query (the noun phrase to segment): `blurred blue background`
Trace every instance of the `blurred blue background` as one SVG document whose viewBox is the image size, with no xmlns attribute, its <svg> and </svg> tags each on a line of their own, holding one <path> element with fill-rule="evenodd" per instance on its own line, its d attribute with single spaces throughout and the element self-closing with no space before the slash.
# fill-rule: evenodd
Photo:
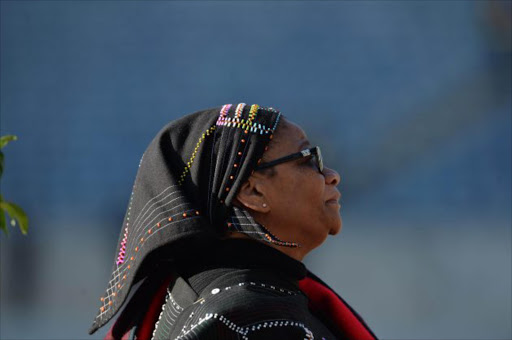
<svg viewBox="0 0 512 340">
<path fill-rule="evenodd" d="M 511 40 L 511 1 L 257 2 L 1 1 L 1 134 L 17 134 L 20 139 L 4 148 L 6 162 L 0 190 L 5 198 L 21 205 L 31 218 L 28 237 L 11 227 L 10 237 L 1 236 L 1 339 L 77 339 L 102 338 L 108 327 L 89 338 L 87 334 L 112 268 L 117 239 L 140 157 L 153 136 L 166 122 L 203 108 L 241 102 L 272 106 L 303 126 L 314 144 L 322 145 L 327 164 L 342 173 L 344 230 L 308 256 L 304 262 L 352 304 L 381 339 L 512 339 L 511 256 Z"/>
</svg>

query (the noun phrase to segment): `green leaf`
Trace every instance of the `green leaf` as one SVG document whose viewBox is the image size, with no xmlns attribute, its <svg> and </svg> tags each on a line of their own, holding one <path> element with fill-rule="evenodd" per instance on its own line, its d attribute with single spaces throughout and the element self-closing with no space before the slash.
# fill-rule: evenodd
<svg viewBox="0 0 512 340">
<path fill-rule="evenodd" d="M 17 136 L 13 135 L 5 135 L 0 137 L 0 149 L 7 145 L 10 141 L 14 141 L 17 140 Z"/>
<path fill-rule="evenodd" d="M 23 234 L 26 235 L 28 231 L 28 218 L 24 211 L 20 207 L 15 204 L 11 202 L 4 201 L 0 201 L 0 208 L 7 212 L 10 216 L 12 220 L 13 219 L 17 220 L 20 229 Z"/>
<path fill-rule="evenodd" d="M 4 156 L 2 152 L 0 150 L 0 177 L 2 176 L 3 172 Z"/>
<path fill-rule="evenodd" d="M 3 230 L 6 235 L 10 234 L 9 233 L 8 230 L 6 223 L 5 215 L 4 211 L 0 211 L 0 229 Z"/>
</svg>

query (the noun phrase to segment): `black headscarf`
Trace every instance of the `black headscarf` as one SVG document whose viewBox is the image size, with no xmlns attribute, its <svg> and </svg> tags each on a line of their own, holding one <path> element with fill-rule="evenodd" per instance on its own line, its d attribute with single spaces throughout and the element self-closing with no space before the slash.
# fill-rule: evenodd
<svg viewBox="0 0 512 340">
<path fill-rule="evenodd" d="M 280 112 L 270 107 L 262 107 L 241 103 L 237 105 L 228 104 L 221 107 L 196 112 L 168 124 L 158 133 L 142 156 L 118 243 L 112 275 L 105 294 L 101 299 L 101 307 L 90 330 L 91 334 L 110 320 L 118 311 L 125 300 L 133 284 L 143 277 L 148 258 L 164 248 L 171 248 L 187 240 L 215 241 L 229 230 L 242 232 L 254 238 L 283 246 L 295 247 L 299 244 L 279 240 L 263 226 L 254 221 L 248 212 L 231 204 L 241 185 L 247 180 L 262 157 L 280 120 Z"/>
</svg>

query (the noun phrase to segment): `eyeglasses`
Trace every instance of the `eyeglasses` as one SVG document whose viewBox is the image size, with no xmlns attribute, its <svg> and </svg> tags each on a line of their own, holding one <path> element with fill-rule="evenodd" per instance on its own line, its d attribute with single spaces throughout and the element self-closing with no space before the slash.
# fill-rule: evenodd
<svg viewBox="0 0 512 340">
<path fill-rule="evenodd" d="M 286 162 L 291 161 L 302 158 L 312 156 L 316 163 L 318 169 L 322 174 L 324 169 L 323 160 L 321 153 L 320 147 L 317 146 L 312 148 L 306 149 L 299 152 L 288 155 L 266 163 L 261 164 L 254 169 L 259 170 L 271 167 Z"/>
</svg>

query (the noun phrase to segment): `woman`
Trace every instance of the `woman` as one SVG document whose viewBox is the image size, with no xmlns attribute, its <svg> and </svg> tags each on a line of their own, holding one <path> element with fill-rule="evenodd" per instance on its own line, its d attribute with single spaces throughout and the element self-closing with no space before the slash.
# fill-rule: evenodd
<svg viewBox="0 0 512 340">
<path fill-rule="evenodd" d="M 319 148 L 311 146 L 302 129 L 282 117 L 278 110 L 240 103 L 197 112 L 170 123 L 159 132 L 142 157 L 119 240 L 112 277 L 91 330 L 91 334 L 110 320 L 127 300 L 126 306 L 107 335 L 111 339 L 354 339 L 363 340 L 376 338 L 360 317 L 332 290 L 301 263 L 304 256 L 323 242 L 329 234 L 334 235 L 340 231 L 341 225 L 338 184 L 340 180 L 338 173 L 324 166 Z M 135 293 L 127 299 L 129 291 L 136 283 Z"/>
</svg>

